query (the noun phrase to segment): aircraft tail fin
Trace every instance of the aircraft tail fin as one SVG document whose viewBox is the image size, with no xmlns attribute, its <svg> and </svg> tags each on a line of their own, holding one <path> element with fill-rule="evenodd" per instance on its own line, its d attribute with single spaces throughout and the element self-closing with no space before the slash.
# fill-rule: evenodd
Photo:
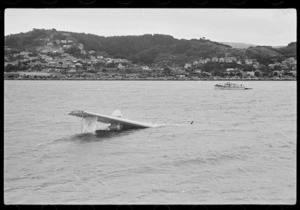
<svg viewBox="0 0 300 210">
<path fill-rule="evenodd" d="M 82 120 L 82 133 L 92 133 L 96 131 L 97 121 L 97 117 L 91 117 L 87 116 L 89 117 L 83 117 Z"/>
<path fill-rule="evenodd" d="M 112 114 L 113 117 L 120 117 L 121 119 L 122 115 L 122 114 L 120 110 L 118 109 L 116 109 Z"/>
</svg>

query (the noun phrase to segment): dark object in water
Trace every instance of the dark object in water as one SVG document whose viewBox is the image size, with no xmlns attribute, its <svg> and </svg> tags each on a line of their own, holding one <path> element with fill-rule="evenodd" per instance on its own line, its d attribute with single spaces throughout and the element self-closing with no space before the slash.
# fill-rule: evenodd
<svg viewBox="0 0 300 210">
<path fill-rule="evenodd" d="M 192 122 L 189 124 L 193 124 L 193 120 Z"/>
</svg>

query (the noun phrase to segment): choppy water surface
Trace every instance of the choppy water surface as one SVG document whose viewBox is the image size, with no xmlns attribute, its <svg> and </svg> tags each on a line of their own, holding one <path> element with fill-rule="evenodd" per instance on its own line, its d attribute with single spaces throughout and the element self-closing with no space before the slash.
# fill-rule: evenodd
<svg viewBox="0 0 300 210">
<path fill-rule="evenodd" d="M 254 90 L 240 91 L 214 90 L 213 85 L 218 82 L 211 81 L 37 81 L 4 81 L 4 198 L 6 204 L 107 204 L 132 203 L 143 204 L 147 203 L 202 204 L 252 203 L 265 204 L 277 203 L 292 204 L 296 202 L 296 81 L 270 81 L 247 81 L 242 83 Z M 125 118 L 164 125 L 160 127 L 126 132 L 109 137 L 98 137 L 93 134 L 80 134 L 81 119 L 66 114 L 72 109 L 79 109 L 108 114 L 119 108 Z"/>
</svg>

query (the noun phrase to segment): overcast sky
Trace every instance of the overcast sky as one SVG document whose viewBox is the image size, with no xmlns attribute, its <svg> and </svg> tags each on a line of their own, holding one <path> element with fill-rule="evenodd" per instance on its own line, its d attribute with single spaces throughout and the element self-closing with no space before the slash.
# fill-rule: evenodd
<svg viewBox="0 0 300 210">
<path fill-rule="evenodd" d="M 127 35 L 158 34 L 167 34 L 179 39 L 188 39 L 204 37 L 213 41 L 226 42 L 239 42 L 260 45 L 286 45 L 291 42 L 296 40 L 296 9 L 5 9 L 5 35 L 13 34 L 23 32 L 28 32 L 34 28 L 41 29 L 53 29 L 74 32 L 78 32 L 89 33 L 104 36 Z"/>
</svg>

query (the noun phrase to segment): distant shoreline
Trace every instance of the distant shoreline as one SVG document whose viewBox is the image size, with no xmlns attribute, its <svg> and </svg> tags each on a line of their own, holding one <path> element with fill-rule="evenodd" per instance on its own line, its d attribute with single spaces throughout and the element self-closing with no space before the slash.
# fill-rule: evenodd
<svg viewBox="0 0 300 210">
<path fill-rule="evenodd" d="M 33 81 L 31 80 L 44 81 L 42 80 L 51 81 L 297 81 L 297 79 L 296 78 L 290 79 L 140 79 L 142 78 L 136 79 L 74 79 L 59 79 L 55 78 L 47 79 L 33 79 L 35 78 L 22 79 L 6 78 L 3 80 L 28 80 Z"/>
</svg>

